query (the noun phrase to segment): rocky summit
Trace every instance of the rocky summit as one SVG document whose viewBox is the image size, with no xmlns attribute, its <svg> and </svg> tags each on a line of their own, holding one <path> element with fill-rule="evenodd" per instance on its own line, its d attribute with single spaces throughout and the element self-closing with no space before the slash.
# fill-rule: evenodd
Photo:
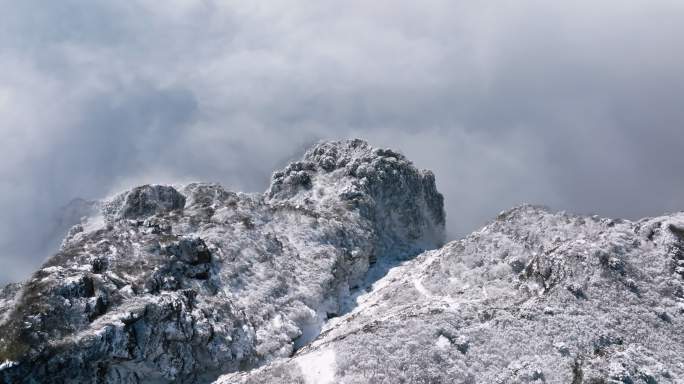
<svg viewBox="0 0 684 384">
<path fill-rule="evenodd" d="M 577 216 L 526 204 L 505 212 L 475 233 L 444 245 L 444 204 L 431 172 L 418 170 L 403 155 L 391 150 L 374 148 L 359 139 L 321 143 L 274 175 L 265 194 L 238 194 L 215 184 L 196 183 L 183 186 L 145 185 L 88 206 L 97 208 L 67 233 L 60 250 L 25 282 L 9 285 L 0 291 L 0 380 L 7 383 L 494 383 L 684 383 L 684 213 L 633 221 Z"/>
</svg>

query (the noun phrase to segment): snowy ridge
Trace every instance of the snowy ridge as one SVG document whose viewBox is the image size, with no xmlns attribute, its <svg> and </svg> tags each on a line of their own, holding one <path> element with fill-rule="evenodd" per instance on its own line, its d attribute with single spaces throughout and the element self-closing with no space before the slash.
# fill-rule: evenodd
<svg viewBox="0 0 684 384">
<path fill-rule="evenodd" d="M 395 383 L 399 382 L 462 383 L 684 383 L 684 362 L 681 358 L 684 347 L 684 251 L 684 213 L 632 222 L 554 213 L 536 206 L 522 206 L 503 213 L 492 223 L 462 240 L 449 243 L 439 250 L 429 251 L 394 268 L 373 286 L 373 290 L 358 298 L 359 306 L 324 329 L 321 336 L 291 359 L 273 363 L 247 374 L 223 376 L 218 383 L 296 383 L 303 366 L 320 351 L 335 351 L 335 383 Z"/>
</svg>

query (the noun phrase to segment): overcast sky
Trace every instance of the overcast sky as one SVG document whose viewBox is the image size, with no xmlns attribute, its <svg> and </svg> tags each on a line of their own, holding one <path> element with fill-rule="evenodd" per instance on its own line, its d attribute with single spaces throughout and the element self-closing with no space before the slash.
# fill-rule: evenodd
<svg viewBox="0 0 684 384">
<path fill-rule="evenodd" d="M 50 238 L 59 209 L 75 197 L 99 198 L 135 184 L 217 180 L 232 190 L 264 191 L 271 172 L 318 139 L 363 137 L 376 146 L 398 148 L 420 167 L 432 169 L 445 196 L 450 237 L 457 238 L 481 226 L 500 211 L 523 202 L 541 203 L 559 210 L 634 218 L 684 209 L 684 4 L 681 0 L 469 1 L 447 0 L 269 1 L 111 0 L 0 0 L 0 283 L 25 278 L 52 252 Z"/>
</svg>

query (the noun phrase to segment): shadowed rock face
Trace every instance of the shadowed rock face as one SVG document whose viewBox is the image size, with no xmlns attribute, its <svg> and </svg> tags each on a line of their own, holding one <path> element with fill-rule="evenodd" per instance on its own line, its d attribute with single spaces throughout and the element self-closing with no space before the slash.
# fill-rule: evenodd
<svg viewBox="0 0 684 384">
<path fill-rule="evenodd" d="M 3 289 L 0 297 L 0 376 L 5 382 L 30 383 L 55 382 L 102 383 L 207 382 L 224 373 L 249 369 L 292 353 L 295 347 L 315 337 L 328 317 L 344 313 L 352 290 L 361 284 L 374 261 L 404 258 L 441 245 L 444 234 L 443 202 L 431 173 L 417 170 L 404 157 L 392 151 L 376 149 L 359 140 L 322 143 L 308 151 L 304 158 L 275 173 L 270 188 L 263 196 L 230 192 L 215 184 L 191 184 L 178 189 L 167 186 L 141 186 L 99 204 L 103 211 L 70 230 L 59 252 L 48 260 L 27 282 Z"/>
</svg>

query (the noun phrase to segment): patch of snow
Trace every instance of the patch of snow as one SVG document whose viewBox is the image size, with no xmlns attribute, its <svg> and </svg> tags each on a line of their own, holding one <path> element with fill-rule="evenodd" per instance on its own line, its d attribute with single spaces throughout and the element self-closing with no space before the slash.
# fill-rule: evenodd
<svg viewBox="0 0 684 384">
<path fill-rule="evenodd" d="M 101 213 L 97 215 L 92 217 L 88 217 L 83 221 L 82 225 L 84 232 L 91 232 L 105 228 L 105 218 Z"/>
<path fill-rule="evenodd" d="M 443 335 L 440 335 L 437 340 L 435 344 L 437 347 L 438 348 L 442 350 L 447 350 L 451 345 L 451 343 L 448 338 Z"/>
<path fill-rule="evenodd" d="M 52 266 L 41 269 L 47 274 L 52 274 L 64 271 L 64 268 L 61 266 Z"/>
<path fill-rule="evenodd" d="M 334 383 L 336 367 L 335 356 L 334 350 L 330 349 L 325 349 L 302 355 L 297 358 L 297 362 L 303 374 L 306 384 L 327 384 Z"/>
<path fill-rule="evenodd" d="M 18 365 L 18 363 L 14 361 L 6 360 L 2 363 L 0 363 L 0 371 L 11 368 L 17 365 Z"/>
<path fill-rule="evenodd" d="M 422 295 L 429 299 L 433 297 L 433 294 L 424 287 L 420 278 L 416 278 L 413 283 L 414 284 L 414 288 Z"/>
</svg>

